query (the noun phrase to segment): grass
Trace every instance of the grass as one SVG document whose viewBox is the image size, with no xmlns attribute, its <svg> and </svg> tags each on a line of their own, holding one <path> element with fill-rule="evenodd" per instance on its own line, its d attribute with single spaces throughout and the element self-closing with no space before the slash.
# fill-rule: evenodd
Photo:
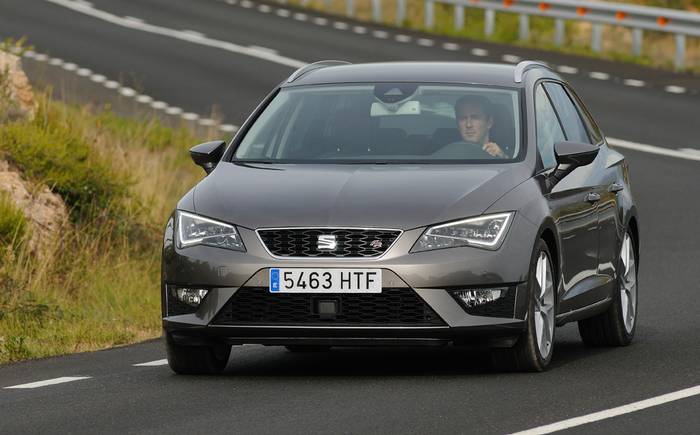
<svg viewBox="0 0 700 435">
<path fill-rule="evenodd" d="M 484 36 L 484 13 L 482 9 L 465 7 L 465 27 L 459 30 L 454 28 L 453 6 L 435 3 L 435 27 L 427 31 L 435 34 L 516 45 L 606 59 L 633 63 L 660 68 L 673 69 L 675 50 L 673 35 L 664 33 L 648 31 L 644 33 L 643 51 L 641 56 L 631 55 L 631 29 L 607 25 L 603 27 L 603 50 L 599 54 L 590 49 L 591 27 L 587 22 L 567 21 L 565 27 L 565 43 L 560 46 L 554 45 L 554 20 L 550 18 L 530 16 L 530 37 L 528 41 L 519 41 L 518 36 L 518 14 L 497 12 L 495 30 L 493 35 L 489 37 Z M 425 31 L 424 22 L 424 0 L 406 0 L 406 18 L 401 26 L 412 30 Z M 700 0 L 627 0 L 626 2 L 653 6 L 700 11 Z M 700 72 L 700 40 L 696 38 L 688 38 L 686 44 L 686 72 Z M 325 0 L 310 0 L 306 7 L 341 16 L 345 16 L 345 0 L 332 0 L 327 9 Z M 395 9 L 395 0 L 382 0 L 382 24 L 396 26 Z M 356 18 L 363 21 L 372 21 L 371 0 L 355 0 Z M 301 6 L 303 0 L 290 0 L 291 5 Z"/>
<path fill-rule="evenodd" d="M 50 99 L 47 93 L 39 97 L 39 110 L 34 120 L 0 119 L 0 155 L 21 170 L 24 178 L 33 183 L 43 183 L 63 198 L 69 208 L 71 219 L 55 240 L 42 247 L 46 254 L 39 256 L 29 250 L 26 243 L 17 243 L 29 237 L 28 224 L 22 213 L 4 196 L 0 196 L 0 363 L 103 348 L 131 343 L 160 335 L 160 298 L 159 281 L 162 228 L 179 197 L 202 177 L 203 172 L 189 160 L 186 149 L 198 142 L 193 133 L 183 126 L 174 128 L 163 124 L 155 117 L 127 118 L 116 115 L 108 107 L 72 106 Z M 0 94 L 0 107 L 9 103 Z"/>
</svg>

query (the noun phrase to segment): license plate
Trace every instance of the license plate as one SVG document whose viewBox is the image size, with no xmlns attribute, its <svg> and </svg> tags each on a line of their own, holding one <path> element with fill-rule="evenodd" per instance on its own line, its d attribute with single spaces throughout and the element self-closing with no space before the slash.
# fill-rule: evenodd
<svg viewBox="0 0 700 435">
<path fill-rule="evenodd" d="M 382 282 L 381 269 L 325 269 L 303 268 L 270 268 L 269 291 L 273 293 L 382 293 Z"/>
</svg>

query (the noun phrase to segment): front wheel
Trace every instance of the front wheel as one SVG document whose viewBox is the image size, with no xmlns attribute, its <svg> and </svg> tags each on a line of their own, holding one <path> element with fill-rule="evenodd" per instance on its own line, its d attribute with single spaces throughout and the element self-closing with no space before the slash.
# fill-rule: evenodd
<svg viewBox="0 0 700 435">
<path fill-rule="evenodd" d="M 617 288 L 613 295 L 613 300 L 608 309 L 603 313 L 591 318 L 578 321 L 579 332 L 582 339 L 588 346 L 624 346 L 630 344 L 633 338 L 636 327 L 637 313 L 637 278 L 638 274 L 635 242 L 630 233 L 626 231 L 621 247 L 618 262 L 618 271 Z"/>
<path fill-rule="evenodd" d="M 509 371 L 515 370 L 522 371 L 543 371 L 551 361 L 554 343 L 556 290 L 554 277 L 555 273 L 549 250 L 544 240 L 539 240 L 534 252 L 535 254 L 531 262 L 528 283 L 528 308 L 526 318 L 526 327 L 512 348 L 492 350 L 492 358 L 495 366 L 499 369 Z"/>
<path fill-rule="evenodd" d="M 166 338 L 166 351 L 168 363 L 171 369 L 178 374 L 192 375 L 203 374 L 220 374 L 227 365 L 231 350 L 231 346 L 226 345 L 218 346 L 186 346 L 175 344 L 171 340 Z"/>
</svg>

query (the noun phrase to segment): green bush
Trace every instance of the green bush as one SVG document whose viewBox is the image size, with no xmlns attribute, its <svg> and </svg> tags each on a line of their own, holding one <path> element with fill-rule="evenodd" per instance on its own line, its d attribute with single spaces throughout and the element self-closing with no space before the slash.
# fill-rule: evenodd
<svg viewBox="0 0 700 435">
<path fill-rule="evenodd" d="M 71 213 L 72 221 L 77 222 L 109 208 L 126 193 L 129 180 L 128 174 L 116 173 L 104 159 L 94 153 L 86 142 L 67 128 L 48 122 L 38 122 L 16 121 L 0 126 L 0 150 L 4 151 L 5 157 L 13 163 L 29 178 L 44 183 L 63 198 Z"/>
<path fill-rule="evenodd" d="M 6 193 L 0 191 L 0 248 L 12 245 L 14 248 L 23 239 L 27 231 L 27 221 L 22 211 L 17 208 Z"/>
</svg>

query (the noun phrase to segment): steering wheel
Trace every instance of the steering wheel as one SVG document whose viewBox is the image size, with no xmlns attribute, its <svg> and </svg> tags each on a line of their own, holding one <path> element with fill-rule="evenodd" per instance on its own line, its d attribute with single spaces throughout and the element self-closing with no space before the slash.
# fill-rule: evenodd
<svg viewBox="0 0 700 435">
<path fill-rule="evenodd" d="M 455 159 L 471 159 L 475 160 L 492 159 L 496 158 L 483 149 L 481 144 L 474 142 L 460 140 L 447 144 L 432 154 L 433 157 Z"/>
</svg>

